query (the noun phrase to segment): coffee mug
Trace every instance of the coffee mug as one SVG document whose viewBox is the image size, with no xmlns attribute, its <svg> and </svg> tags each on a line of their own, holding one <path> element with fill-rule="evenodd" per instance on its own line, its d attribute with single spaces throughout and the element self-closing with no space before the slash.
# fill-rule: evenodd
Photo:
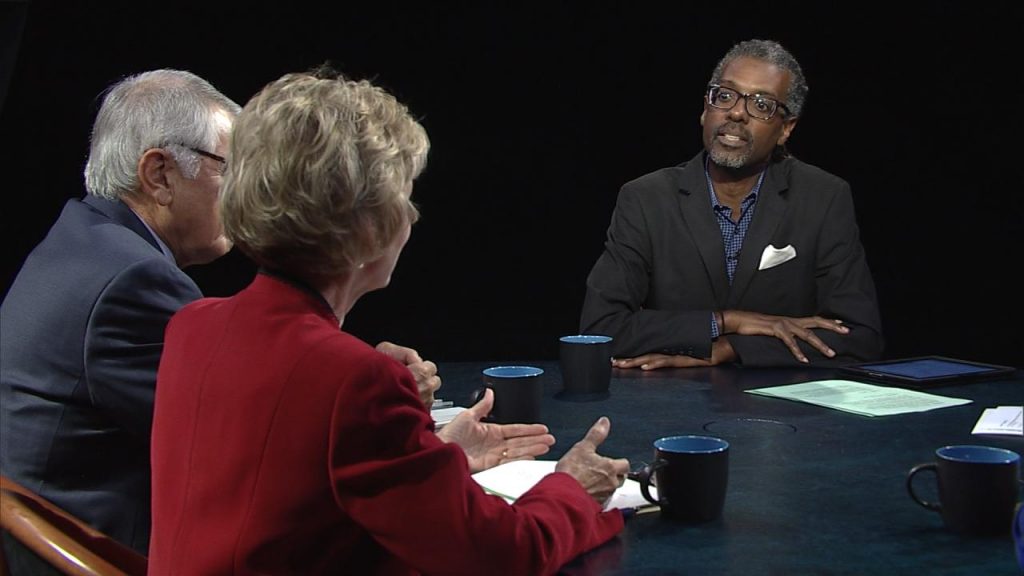
<svg viewBox="0 0 1024 576">
<path fill-rule="evenodd" d="M 543 385 L 540 377 L 544 372 L 541 368 L 529 366 L 495 366 L 483 370 L 484 385 L 494 390 L 494 402 L 489 419 L 497 423 L 533 423 L 540 422 L 541 403 L 543 394 Z M 477 398 L 482 397 L 482 389 L 477 394 Z"/>
<path fill-rule="evenodd" d="M 1019 505 L 1016 514 L 1016 519 L 1013 528 L 1013 537 L 1016 544 L 1016 553 L 1022 574 L 1024 574 L 1024 505 Z"/>
<path fill-rule="evenodd" d="M 568 399 L 602 399 L 608 397 L 611 377 L 611 337 L 600 335 L 573 335 L 560 338 L 560 365 L 564 389 L 559 394 L 559 398 Z"/>
<path fill-rule="evenodd" d="M 909 471 L 906 482 L 908 492 L 915 502 L 928 509 L 940 512 L 946 526 L 954 531 L 975 535 L 1000 535 L 1009 534 L 1020 489 L 1020 456 L 1012 451 L 994 447 L 971 445 L 944 446 L 935 451 L 937 461 L 916 465 Z M 929 502 L 919 497 L 915 492 L 913 485 L 914 476 L 925 469 L 935 471 L 938 483 L 938 502 Z"/>
<path fill-rule="evenodd" d="M 644 498 L 661 507 L 662 514 L 670 518 L 690 522 L 707 522 L 717 518 L 722 514 L 728 481 L 729 461 L 729 443 L 723 439 L 707 436 L 684 435 L 659 438 L 654 443 L 654 461 L 643 468 L 637 475 Z M 657 500 L 650 495 L 651 476 L 659 494 Z"/>
</svg>

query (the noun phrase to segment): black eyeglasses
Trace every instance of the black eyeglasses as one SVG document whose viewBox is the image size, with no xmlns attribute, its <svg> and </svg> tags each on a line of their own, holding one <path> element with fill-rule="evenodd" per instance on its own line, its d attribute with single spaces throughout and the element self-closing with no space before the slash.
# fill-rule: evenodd
<svg viewBox="0 0 1024 576">
<path fill-rule="evenodd" d="M 766 121 L 771 119 L 779 108 L 783 110 L 785 115 L 789 115 L 790 111 L 787 106 L 775 98 L 757 93 L 753 94 L 742 93 L 732 89 L 715 84 L 708 86 L 707 103 L 712 107 L 724 110 L 731 110 L 741 98 L 745 101 L 745 108 L 748 115 Z"/>
<path fill-rule="evenodd" d="M 218 162 L 222 164 L 226 164 L 226 158 L 199 148 L 189 147 L 188 149 L 202 156 L 209 158 Z"/>
</svg>

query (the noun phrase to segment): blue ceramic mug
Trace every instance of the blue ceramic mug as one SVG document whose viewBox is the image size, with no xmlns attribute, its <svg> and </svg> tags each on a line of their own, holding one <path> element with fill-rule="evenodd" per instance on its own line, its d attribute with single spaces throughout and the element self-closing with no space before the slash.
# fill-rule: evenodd
<svg viewBox="0 0 1024 576">
<path fill-rule="evenodd" d="M 494 403 L 490 416 L 491 420 L 498 423 L 539 423 L 543 393 L 543 384 L 540 376 L 545 372 L 542 368 L 514 365 L 512 366 L 495 366 L 483 370 L 484 386 L 494 389 Z M 477 398 L 481 397 L 483 390 L 477 392 Z"/>
<path fill-rule="evenodd" d="M 909 494 L 920 505 L 930 510 L 940 512 L 947 527 L 955 531 L 975 535 L 1005 535 L 1010 533 L 1020 490 L 1020 455 L 1012 451 L 994 447 L 971 445 L 953 445 L 936 449 L 936 462 L 915 465 L 908 474 L 906 483 Z M 938 483 L 938 502 L 931 502 L 923 499 L 914 491 L 913 480 L 915 475 L 925 470 L 931 470 L 936 474 Z"/>
<path fill-rule="evenodd" d="M 729 442 L 712 436 L 683 435 L 660 438 L 654 442 L 655 459 L 637 474 L 643 496 L 649 501 L 660 506 L 664 516 L 674 519 L 689 522 L 708 522 L 722 515 L 727 488 L 729 465 Z M 650 489 L 652 475 L 659 496 L 655 499 L 651 496 Z"/>
<path fill-rule="evenodd" d="M 560 366 L 563 384 L 563 388 L 560 394 L 561 398 L 602 399 L 608 397 L 611 377 L 611 337 L 602 335 L 582 335 L 560 337 Z"/>
</svg>

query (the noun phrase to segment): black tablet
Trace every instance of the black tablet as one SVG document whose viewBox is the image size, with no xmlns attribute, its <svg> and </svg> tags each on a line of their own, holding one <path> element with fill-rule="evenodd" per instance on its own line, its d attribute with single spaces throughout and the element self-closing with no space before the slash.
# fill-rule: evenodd
<svg viewBox="0 0 1024 576">
<path fill-rule="evenodd" d="M 1013 374 L 1017 368 L 938 356 L 916 357 L 863 363 L 841 367 L 840 370 L 848 375 L 870 380 L 920 387 L 934 385 L 956 383 L 974 380 L 987 379 Z"/>
</svg>

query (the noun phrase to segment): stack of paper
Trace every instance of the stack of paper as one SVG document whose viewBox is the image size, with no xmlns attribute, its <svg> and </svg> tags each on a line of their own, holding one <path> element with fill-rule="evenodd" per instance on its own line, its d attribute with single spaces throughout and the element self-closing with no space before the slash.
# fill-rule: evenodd
<svg viewBox="0 0 1024 576">
<path fill-rule="evenodd" d="M 882 416 L 906 413 L 930 411 L 935 409 L 968 404 L 973 401 L 966 399 L 946 397 L 893 387 L 872 385 L 858 382 L 842 380 L 824 380 L 781 386 L 748 390 L 748 393 L 799 401 L 866 416 Z"/>
<path fill-rule="evenodd" d="M 555 471 L 556 461 L 523 460 L 509 462 L 475 474 L 472 477 L 488 492 L 502 497 L 511 503 L 528 490 L 545 476 Z M 656 510 L 657 506 L 653 505 L 644 498 L 641 492 L 639 482 L 628 478 L 623 485 L 612 496 L 605 505 L 605 511 L 617 508 L 632 511 L 641 511 Z M 656 488 L 652 486 L 650 490 L 652 498 L 657 498 Z"/>
</svg>

